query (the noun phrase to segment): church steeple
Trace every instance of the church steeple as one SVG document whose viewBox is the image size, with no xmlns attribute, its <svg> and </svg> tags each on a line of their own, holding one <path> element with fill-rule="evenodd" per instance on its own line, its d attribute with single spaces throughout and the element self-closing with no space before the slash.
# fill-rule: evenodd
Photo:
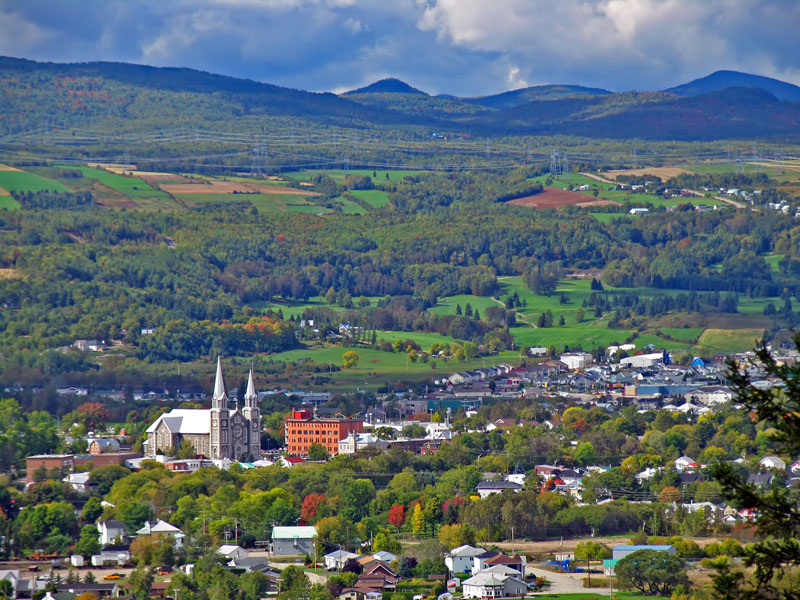
<svg viewBox="0 0 800 600">
<path fill-rule="evenodd" d="M 249 407 L 253 407 L 257 406 L 258 397 L 255 389 L 252 369 L 250 369 L 246 392 L 244 396 L 245 406 Z"/>
<path fill-rule="evenodd" d="M 227 408 L 227 401 L 228 401 L 222 373 L 221 360 L 219 356 L 218 359 L 214 389 L 212 397 L 212 408 Z"/>
</svg>

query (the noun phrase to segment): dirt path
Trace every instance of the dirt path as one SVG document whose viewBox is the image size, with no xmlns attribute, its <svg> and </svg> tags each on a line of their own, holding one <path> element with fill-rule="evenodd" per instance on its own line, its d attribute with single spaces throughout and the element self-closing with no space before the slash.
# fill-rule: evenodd
<svg viewBox="0 0 800 600">
<path fill-rule="evenodd" d="M 586 172 L 580 172 L 580 174 L 589 178 L 605 183 L 616 185 L 616 182 L 603 177 L 602 176 Z"/>
<path fill-rule="evenodd" d="M 524 323 L 534 328 L 538 328 L 537 325 L 526 320 L 525 316 L 522 316 L 520 312 L 516 312 L 516 320 L 520 322 Z M 505 309 L 505 303 L 493 296 L 489 298 L 496 303 L 501 307 Z"/>
</svg>

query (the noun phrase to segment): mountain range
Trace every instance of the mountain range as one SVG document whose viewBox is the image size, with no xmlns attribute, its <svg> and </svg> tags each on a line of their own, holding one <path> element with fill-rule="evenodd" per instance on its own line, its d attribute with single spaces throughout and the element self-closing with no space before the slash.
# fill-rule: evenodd
<svg viewBox="0 0 800 600">
<path fill-rule="evenodd" d="M 564 134 L 598 138 L 633 138 L 659 140 L 696 140 L 768 138 L 800 139 L 800 87 L 774 79 L 726 70 L 659 92 L 616 92 L 574 85 L 543 85 L 474 98 L 463 98 L 447 95 L 432 96 L 397 79 L 386 79 L 342 94 L 314 93 L 184 68 L 161 68 L 123 63 L 98 62 L 69 64 L 45 63 L 0 56 L 0 131 L 5 134 L 38 128 L 49 119 L 61 126 L 118 128 L 174 127 L 176 123 L 191 127 L 225 127 L 238 129 L 256 119 L 299 119 L 343 127 L 420 127 L 460 135 L 549 135 Z"/>
</svg>

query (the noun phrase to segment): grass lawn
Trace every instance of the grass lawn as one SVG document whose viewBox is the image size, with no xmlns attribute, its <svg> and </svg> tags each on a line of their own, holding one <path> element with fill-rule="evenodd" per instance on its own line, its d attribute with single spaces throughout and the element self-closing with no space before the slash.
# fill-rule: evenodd
<svg viewBox="0 0 800 600">
<path fill-rule="evenodd" d="M 130 176 L 119 175 L 100 169 L 89 167 L 77 166 L 73 168 L 81 171 L 85 177 L 93 178 L 113 189 L 132 198 L 146 197 L 165 198 L 170 196 L 166 193 L 152 187 L 143 180 L 139 178 Z"/>
<path fill-rule="evenodd" d="M 350 193 L 357 198 L 376 208 L 381 208 L 385 206 L 389 203 L 389 198 L 387 192 L 380 190 L 352 190 Z"/>
<path fill-rule="evenodd" d="M 0 210 L 19 210 L 21 207 L 17 200 L 10 196 L 0 196 Z"/>
<path fill-rule="evenodd" d="M 20 192 L 34 192 L 43 191 L 70 192 L 71 190 L 62 184 L 54 180 L 46 178 L 36 174 L 24 171 L 0 171 L 0 186 L 9 192 L 15 191 Z"/>
<path fill-rule="evenodd" d="M 762 339 L 764 334 L 764 329 L 706 329 L 700 337 L 697 345 L 718 352 L 743 352 L 754 349 L 756 342 Z"/>
<path fill-rule="evenodd" d="M 779 265 L 780 261 L 784 258 L 784 254 L 772 254 L 764 256 L 765 260 L 770 267 L 771 271 L 774 273 L 778 273 L 780 269 L 779 270 Z"/>
</svg>

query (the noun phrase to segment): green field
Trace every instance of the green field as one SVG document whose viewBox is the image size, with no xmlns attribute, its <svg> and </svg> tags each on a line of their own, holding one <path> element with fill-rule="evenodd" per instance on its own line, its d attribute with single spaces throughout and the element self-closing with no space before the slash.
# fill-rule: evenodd
<svg viewBox="0 0 800 600">
<path fill-rule="evenodd" d="M 782 259 L 783 261 L 784 255 L 782 254 L 772 254 L 764 256 L 765 260 L 773 273 L 777 273 L 780 271 L 779 264 Z"/>
<path fill-rule="evenodd" d="M 427 351 L 434 343 L 463 343 L 463 340 L 457 340 L 454 338 L 436 333 L 424 332 L 385 331 L 377 331 L 377 341 L 389 341 L 393 343 L 395 339 L 407 340 L 411 339 L 419 345 L 423 351 Z"/>
<path fill-rule="evenodd" d="M 18 210 L 21 208 L 19 202 L 11 196 L 0 196 L 0 210 Z"/>
<path fill-rule="evenodd" d="M 24 171 L 0 171 L 0 187 L 10 192 L 37 192 L 41 191 L 70 192 L 71 190 L 59 182 L 41 176 L 36 174 Z"/>
<path fill-rule="evenodd" d="M 368 211 L 366 209 L 344 196 L 340 196 L 334 200 L 342 205 L 342 214 L 354 214 L 359 215 L 364 214 Z"/>
<path fill-rule="evenodd" d="M 376 208 L 381 208 L 387 205 L 389 202 L 388 193 L 382 190 L 352 190 L 350 193 L 357 198 Z"/>
<path fill-rule="evenodd" d="M 370 177 L 375 183 L 389 181 L 396 182 L 410 175 L 415 175 L 426 172 L 422 170 L 392 170 L 354 169 L 345 171 L 344 169 L 314 169 L 289 173 L 285 174 L 287 178 L 303 181 L 309 181 L 313 176 L 323 174 L 328 176 L 338 183 L 342 183 L 347 175 L 361 175 Z M 373 172 L 375 172 L 375 176 L 373 178 Z"/>
<path fill-rule="evenodd" d="M 617 221 L 629 221 L 637 218 L 641 215 L 632 215 L 628 213 L 612 213 L 590 212 L 588 214 L 592 216 L 602 223 L 607 224 Z"/>
<path fill-rule="evenodd" d="M 706 329 L 700 337 L 698 341 L 698 346 L 714 351 L 721 352 L 745 352 L 754 349 L 757 342 L 763 338 L 764 333 L 764 329 Z"/>
<path fill-rule="evenodd" d="M 328 208 L 317 205 L 307 200 L 305 196 L 277 194 L 183 194 L 179 196 L 182 200 L 196 204 L 211 202 L 226 202 L 249 201 L 262 213 L 281 212 L 300 212 L 317 214 L 331 212 Z"/>
<path fill-rule="evenodd" d="M 143 180 L 137 177 L 118 175 L 102 169 L 80 166 L 70 167 L 81 171 L 85 177 L 94 179 L 120 193 L 135 199 L 140 197 L 169 198 L 168 194 L 152 187 Z"/>
<path fill-rule="evenodd" d="M 641 350 L 645 346 L 649 344 L 653 345 L 658 349 L 665 349 L 668 351 L 675 351 L 688 350 L 693 347 L 693 343 L 684 343 L 671 341 L 654 334 L 643 333 L 636 336 L 633 341 L 636 346 L 637 350 Z"/>
<path fill-rule="evenodd" d="M 518 346 L 556 347 L 560 352 L 565 345 L 574 348 L 579 346 L 586 351 L 590 351 L 595 347 L 606 347 L 615 343 L 622 343 L 632 334 L 632 330 L 614 329 L 609 329 L 605 327 L 583 328 L 573 327 L 560 327 L 556 326 L 549 328 L 516 327 L 509 329 Z"/>
<path fill-rule="evenodd" d="M 701 328 L 670 328 L 666 327 L 659 330 L 661 332 L 677 340 L 688 342 L 695 343 L 705 329 Z"/>
<path fill-rule="evenodd" d="M 330 346 L 289 351 L 270 355 L 271 360 L 294 362 L 304 359 L 312 361 L 320 365 L 332 365 L 341 366 L 343 353 L 353 349 L 359 356 L 357 367 L 331 373 L 331 377 L 341 385 L 357 384 L 361 387 L 382 385 L 387 381 L 379 377 L 399 377 L 411 379 L 428 379 L 445 376 L 453 372 L 485 366 L 493 366 L 504 362 L 518 364 L 521 357 L 517 352 L 502 352 L 496 355 L 463 362 L 452 359 L 433 358 L 427 363 L 410 361 L 405 352 L 386 352 L 365 348 L 355 348 L 335 346 Z"/>
</svg>

